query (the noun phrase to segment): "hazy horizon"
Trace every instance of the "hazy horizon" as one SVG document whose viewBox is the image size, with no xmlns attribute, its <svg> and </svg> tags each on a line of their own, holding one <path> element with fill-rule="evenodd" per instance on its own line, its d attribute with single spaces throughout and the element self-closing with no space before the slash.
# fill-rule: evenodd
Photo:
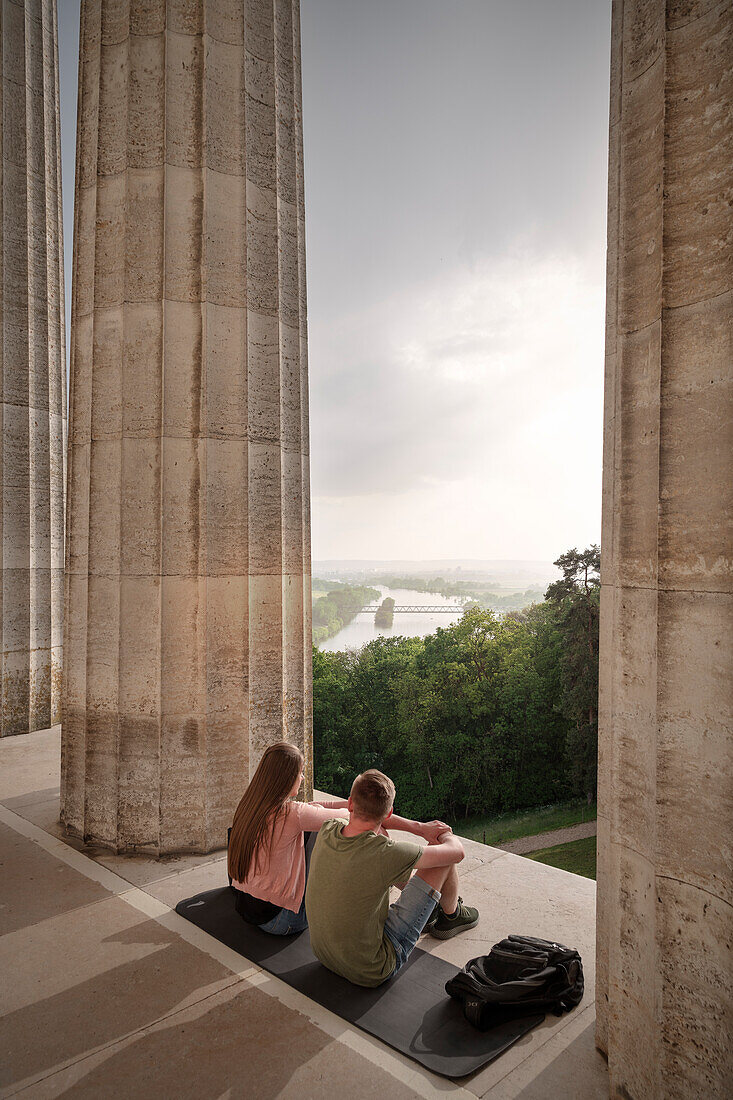
<svg viewBox="0 0 733 1100">
<path fill-rule="evenodd" d="M 359 558 L 327 558 L 323 559 L 313 559 L 313 566 L 330 564 L 343 565 L 387 566 L 404 565 L 412 565 L 430 567 L 443 566 L 460 569 L 481 567 L 518 566 L 522 565 L 552 569 L 557 569 L 553 562 L 542 560 L 522 559 L 434 558 L 417 559 L 409 558 L 381 559 Z"/>
<path fill-rule="evenodd" d="M 388 576 L 403 579 L 432 579 L 441 577 L 452 582 L 458 581 L 494 584 L 497 589 L 510 588 L 524 591 L 532 587 L 545 587 L 560 576 L 560 571 L 552 562 L 514 559 L 386 559 L 382 560 L 366 559 L 317 559 L 312 562 L 311 572 L 313 579 L 359 581 L 369 582 L 380 576 Z"/>
</svg>

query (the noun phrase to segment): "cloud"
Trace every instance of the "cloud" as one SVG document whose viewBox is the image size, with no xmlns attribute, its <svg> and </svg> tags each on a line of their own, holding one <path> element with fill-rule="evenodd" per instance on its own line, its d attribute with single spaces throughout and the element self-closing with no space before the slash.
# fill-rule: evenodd
<svg viewBox="0 0 733 1100">
<path fill-rule="evenodd" d="M 310 338 L 314 533 L 322 534 L 329 545 L 313 545 L 316 556 L 365 556 L 365 523 L 378 523 L 383 556 L 404 555 L 505 556 L 499 544 L 488 554 L 474 517 L 493 512 L 492 501 L 525 514 L 526 523 L 512 517 L 506 556 L 529 557 L 537 553 L 538 539 L 532 523 L 557 528 L 547 509 L 552 501 L 559 525 L 592 527 L 600 513 L 600 482 L 604 288 L 595 274 L 573 255 L 544 255 L 518 246 L 511 254 L 408 289 L 362 314 L 357 311 L 328 326 L 312 324 Z M 454 538 L 440 533 L 441 550 L 436 546 L 435 520 L 448 505 Z M 561 538 L 560 530 L 546 538 L 548 547 Z M 457 546 L 462 537 L 480 545 Z M 598 496 L 597 505 L 587 503 L 588 494 Z M 570 528 L 564 541 L 574 542 Z M 579 490 L 584 504 L 577 508 Z"/>
</svg>

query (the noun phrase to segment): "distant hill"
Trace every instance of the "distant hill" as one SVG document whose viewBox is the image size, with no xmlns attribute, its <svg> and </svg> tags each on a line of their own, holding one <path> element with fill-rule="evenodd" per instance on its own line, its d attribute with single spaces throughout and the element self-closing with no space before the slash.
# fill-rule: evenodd
<svg viewBox="0 0 733 1100">
<path fill-rule="evenodd" d="M 431 577 L 440 576 L 453 580 L 477 580 L 496 583 L 499 587 L 517 587 L 526 588 L 533 584 L 545 586 L 559 577 L 560 572 L 551 562 L 530 560 L 470 559 L 390 560 L 346 559 L 313 561 L 313 575 L 326 578 L 353 579 L 367 579 L 371 575 L 390 573 L 420 577 Z"/>
</svg>

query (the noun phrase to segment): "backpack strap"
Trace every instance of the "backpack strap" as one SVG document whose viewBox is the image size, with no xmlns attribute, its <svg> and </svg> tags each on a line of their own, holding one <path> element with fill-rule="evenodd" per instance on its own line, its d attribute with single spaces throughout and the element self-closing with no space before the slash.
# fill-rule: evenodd
<svg viewBox="0 0 733 1100">
<path fill-rule="evenodd" d="M 476 1028 L 481 1028 L 483 1011 L 485 1006 L 485 1002 L 476 996 L 468 993 L 463 1000 L 463 1010 L 465 1018 Z"/>
</svg>

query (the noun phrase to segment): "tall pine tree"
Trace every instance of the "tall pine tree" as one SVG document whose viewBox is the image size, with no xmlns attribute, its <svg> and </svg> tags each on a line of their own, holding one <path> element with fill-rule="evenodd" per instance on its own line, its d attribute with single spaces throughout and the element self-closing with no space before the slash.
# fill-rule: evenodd
<svg viewBox="0 0 733 1100">
<path fill-rule="evenodd" d="M 600 595 L 600 546 L 593 545 L 582 552 L 572 548 L 553 563 L 562 570 L 563 577 L 548 587 L 545 597 L 556 608 L 556 621 L 562 637 L 563 710 L 569 725 L 566 741 L 567 762 L 576 788 L 583 791 L 589 803 L 595 798 L 597 778 L 598 691 L 599 617 Z"/>
</svg>

